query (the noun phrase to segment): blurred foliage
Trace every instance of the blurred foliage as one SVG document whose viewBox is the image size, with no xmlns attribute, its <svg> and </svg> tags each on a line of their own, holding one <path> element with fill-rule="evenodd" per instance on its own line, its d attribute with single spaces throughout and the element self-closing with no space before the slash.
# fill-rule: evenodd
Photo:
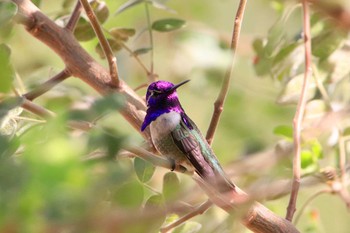
<svg viewBox="0 0 350 233">
<path fill-rule="evenodd" d="M 18 10 L 14 3 L 0 1 L 0 190 L 0 232 L 155 232 L 190 212 L 207 198 L 188 177 L 156 167 L 144 160 L 119 153 L 124 144 L 140 145 L 143 139 L 117 112 L 126 101 L 118 95 L 99 97 L 96 92 L 79 80 L 69 79 L 38 98 L 35 103 L 56 113 L 55 117 L 45 120 L 21 108 L 22 98 L 14 98 L 13 89 L 22 94 L 36 87 L 58 72 L 63 64 L 51 51 L 34 39 L 12 20 Z M 142 0 L 112 1 L 92 0 L 91 4 L 118 59 L 120 75 L 132 88 L 146 82 L 146 75 L 143 66 L 154 71 L 160 78 L 175 82 L 190 78 L 192 82 L 178 92 L 185 110 L 204 132 L 212 115 L 212 107 L 231 56 L 229 48 L 232 27 L 237 1 L 192 1 Z M 257 0 L 248 4 L 236 57 L 232 85 L 215 139 L 213 147 L 223 165 L 238 159 L 247 159 L 252 154 L 272 147 L 280 141 L 291 143 L 293 135 L 292 119 L 299 96 L 304 75 L 304 53 L 300 4 L 292 1 L 272 0 Z M 308 98 L 303 125 L 304 129 L 302 145 L 302 176 L 313 176 L 327 166 L 337 166 L 339 162 L 339 142 L 349 135 L 348 107 L 350 99 L 349 33 L 337 27 L 332 20 L 314 9 L 311 16 L 313 72 L 308 91 Z M 297 226 L 303 232 L 325 232 L 346 233 L 350 227 L 344 203 L 338 198 L 323 195 L 306 209 Z M 177 233 L 200 232 L 249 232 L 219 208 L 213 207 L 204 214 L 187 221 L 172 231 Z M 104 54 L 85 14 L 81 16 L 74 33 L 75 37 L 92 56 L 104 64 Z M 72 0 L 31 1 L 58 24 L 64 27 L 76 2 Z M 276 164 L 270 174 L 256 173 L 234 178 L 236 182 L 246 185 L 290 177 L 291 164 L 290 159 Z M 277 214 L 283 216 L 289 200 L 285 197 L 265 204 Z M 87 132 L 68 127 L 72 121 L 90 123 L 93 127 Z M 303 203 L 316 189 L 300 192 L 300 199 Z M 346 1 L 336 1 L 342 7 L 346 7 Z M 140 95 L 144 95 L 146 89 L 140 89 Z"/>
</svg>

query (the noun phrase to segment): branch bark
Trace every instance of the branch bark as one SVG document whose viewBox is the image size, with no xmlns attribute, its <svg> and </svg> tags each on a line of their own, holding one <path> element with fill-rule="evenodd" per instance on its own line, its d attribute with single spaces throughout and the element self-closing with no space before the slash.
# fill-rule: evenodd
<svg viewBox="0 0 350 233">
<path fill-rule="evenodd" d="M 22 15 L 19 22 L 25 25 L 28 32 L 33 36 L 47 45 L 56 53 L 61 57 L 65 64 L 67 69 L 71 75 L 79 78 L 93 88 L 102 95 L 106 95 L 112 92 L 116 92 L 122 95 L 125 99 L 125 105 L 120 112 L 126 120 L 140 133 L 150 142 L 149 131 L 141 133 L 140 128 L 145 115 L 146 106 L 143 100 L 124 82 L 120 79 L 120 86 L 118 89 L 113 84 L 109 72 L 94 60 L 80 45 L 74 37 L 71 31 L 58 26 L 41 12 L 33 3 L 28 0 L 11 0 L 18 5 L 18 14 Z M 288 221 L 276 215 L 261 204 L 255 202 L 244 216 L 243 224 L 248 228 L 256 232 L 264 232 L 268 233 L 281 232 L 298 232 L 298 230 Z M 246 198 L 247 194 L 237 193 L 234 189 L 229 198 L 224 201 L 221 197 L 211 201 L 229 212 L 233 211 L 233 207 L 238 200 L 242 198 Z M 208 195 L 214 190 L 204 190 Z M 223 203 L 229 203 L 229 206 L 223 206 Z"/>
</svg>

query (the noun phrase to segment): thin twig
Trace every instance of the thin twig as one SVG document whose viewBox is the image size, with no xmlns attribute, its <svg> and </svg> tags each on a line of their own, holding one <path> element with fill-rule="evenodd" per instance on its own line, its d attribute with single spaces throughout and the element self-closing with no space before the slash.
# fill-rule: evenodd
<svg viewBox="0 0 350 233">
<path fill-rule="evenodd" d="M 120 84 L 118 72 L 117 61 L 109 44 L 106 38 L 103 33 L 102 29 L 98 20 L 88 1 L 89 0 L 80 0 L 93 28 L 99 40 L 100 44 L 108 62 L 111 79 L 112 84 L 119 88 Z"/>
<path fill-rule="evenodd" d="M 301 168 L 301 160 L 300 156 L 301 152 L 301 138 L 302 122 L 306 104 L 307 100 L 307 92 L 308 88 L 309 78 L 312 74 L 311 59 L 311 48 L 310 19 L 309 8 L 307 0 L 302 0 L 303 12 L 304 37 L 305 57 L 305 67 L 303 84 L 298 104 L 295 115 L 293 121 L 293 133 L 294 147 L 293 170 L 293 177 L 292 188 L 289 203 L 287 208 L 286 219 L 292 221 L 296 208 L 296 203 L 300 184 Z"/>
<path fill-rule="evenodd" d="M 46 119 L 54 116 L 56 115 L 52 112 L 32 102 L 31 101 L 24 98 L 23 97 L 23 102 L 21 106 L 23 108 L 30 112 L 31 112 L 41 117 Z"/>
<path fill-rule="evenodd" d="M 303 205 L 301 207 L 298 214 L 297 215 L 294 221 L 293 222 L 294 225 L 298 225 L 297 224 L 302 214 L 304 213 L 305 209 L 315 198 L 324 193 L 328 193 L 332 191 L 328 189 L 324 189 L 326 190 L 321 190 L 317 192 L 307 199 Z"/>
<path fill-rule="evenodd" d="M 82 13 L 82 8 L 81 4 L 79 0 L 77 0 L 77 2 L 73 11 L 65 27 L 68 30 L 72 32 L 74 31 L 78 21 L 80 17 L 81 11 Z"/>
<path fill-rule="evenodd" d="M 39 86 L 35 89 L 23 95 L 25 98 L 31 101 L 45 93 L 54 87 L 54 86 L 63 81 L 67 78 L 71 76 L 70 75 L 67 69 L 65 69 L 44 83 Z"/>
<path fill-rule="evenodd" d="M 210 208 L 213 204 L 210 200 L 207 200 L 207 201 L 203 203 L 197 208 L 193 211 L 185 215 L 174 222 L 166 226 L 161 228 L 160 231 L 161 233 L 165 233 L 178 226 L 190 219 L 198 215 L 199 215 L 203 214 L 206 210 Z"/>
<path fill-rule="evenodd" d="M 221 114 L 223 110 L 223 106 L 227 95 L 230 84 L 230 79 L 233 66 L 234 60 L 235 55 L 238 44 L 241 26 L 247 1 L 248 0 L 240 0 L 240 1 L 235 18 L 233 31 L 231 43 L 231 49 L 232 53 L 231 62 L 228 66 L 225 75 L 220 92 L 214 104 L 214 109 L 210 124 L 206 135 L 206 139 L 210 145 L 212 143 L 217 126 L 220 119 Z"/>
</svg>

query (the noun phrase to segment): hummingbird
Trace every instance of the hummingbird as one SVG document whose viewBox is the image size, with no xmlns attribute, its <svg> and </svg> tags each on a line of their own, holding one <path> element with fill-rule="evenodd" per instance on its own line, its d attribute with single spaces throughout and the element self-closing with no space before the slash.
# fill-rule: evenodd
<svg viewBox="0 0 350 233">
<path fill-rule="evenodd" d="M 210 146 L 202 135 L 200 131 L 193 121 L 188 117 L 180 103 L 176 89 L 191 80 L 186 80 L 176 85 L 167 81 L 158 81 L 151 83 L 148 87 L 146 95 L 147 111 L 141 129 L 143 132 L 149 125 L 151 134 L 151 140 L 158 152 L 173 162 L 173 169 L 177 165 L 181 165 L 191 172 L 195 172 L 204 180 L 217 188 L 222 192 L 228 191 L 234 189 L 235 185 L 229 180 L 227 176 Z"/>
</svg>

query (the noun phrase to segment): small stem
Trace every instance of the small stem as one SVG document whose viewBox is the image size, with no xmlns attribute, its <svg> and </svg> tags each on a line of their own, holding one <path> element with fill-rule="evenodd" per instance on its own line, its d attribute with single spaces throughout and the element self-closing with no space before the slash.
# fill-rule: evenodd
<svg viewBox="0 0 350 233">
<path fill-rule="evenodd" d="M 300 184 L 301 168 L 301 160 L 300 156 L 301 152 L 301 138 L 302 122 L 306 104 L 307 100 L 307 94 L 309 78 L 312 74 L 311 61 L 311 44 L 310 21 L 310 17 L 308 4 L 307 0 L 302 0 L 303 12 L 304 37 L 305 57 L 305 64 L 304 79 L 302 88 L 298 104 L 295 115 L 293 121 L 293 126 L 294 130 L 293 134 L 294 146 L 293 171 L 293 177 L 292 188 L 289 203 L 287 208 L 286 219 L 292 221 L 296 208 L 296 203 Z"/>
<path fill-rule="evenodd" d="M 74 31 L 81 14 L 82 8 L 81 4 L 79 0 L 77 0 L 77 2 L 73 11 L 70 17 L 68 22 L 65 27 L 68 30 L 72 32 Z"/>
<path fill-rule="evenodd" d="M 151 82 L 157 81 L 155 79 L 156 76 L 152 74 L 154 74 L 154 45 L 152 29 L 151 24 L 151 20 L 148 3 L 146 1 L 145 4 L 145 9 L 147 22 L 149 35 L 150 43 L 151 48 L 152 48 L 150 52 L 150 72 L 148 76 Z"/>
<path fill-rule="evenodd" d="M 97 18 L 88 1 L 89 0 L 80 0 L 89 19 L 92 27 L 94 29 L 95 33 L 99 40 L 100 44 L 108 62 L 111 79 L 112 84 L 119 88 L 120 84 L 118 72 L 117 61 L 109 44 L 106 38 L 103 33 L 100 23 L 99 23 Z"/>
<path fill-rule="evenodd" d="M 294 225 L 298 225 L 297 224 L 302 214 L 304 213 L 305 209 L 315 198 L 324 193 L 328 193 L 332 191 L 328 189 L 324 190 L 322 190 L 317 192 L 307 199 L 303 205 L 301 207 L 298 214 L 293 222 Z"/>
<path fill-rule="evenodd" d="M 35 89 L 23 95 L 25 98 L 31 101 L 45 93 L 54 87 L 54 86 L 63 81 L 70 76 L 69 72 L 65 69 L 56 75 L 39 86 Z"/>
<path fill-rule="evenodd" d="M 121 44 L 124 49 L 129 52 L 130 56 L 132 56 L 142 68 L 146 73 L 148 77 L 149 76 L 152 74 L 152 71 L 149 71 L 146 66 L 145 66 L 137 55 L 133 53 L 133 52 L 128 46 L 123 43 Z"/>
<path fill-rule="evenodd" d="M 248 0 L 240 0 L 240 2 L 236 13 L 231 43 L 231 50 L 232 54 L 231 61 L 226 70 L 226 71 L 220 92 L 214 104 L 214 109 L 210 124 L 206 135 L 206 139 L 210 145 L 212 143 L 217 126 L 220 119 L 221 114 L 223 110 L 223 106 L 227 95 L 230 84 L 230 79 L 233 66 L 234 60 L 235 55 L 238 44 L 241 26 L 247 1 Z"/>
<path fill-rule="evenodd" d="M 180 218 L 167 226 L 161 228 L 160 231 L 161 233 L 165 233 L 178 226 L 190 219 L 198 215 L 200 215 L 202 214 L 214 204 L 209 200 L 207 200 L 207 201 L 203 203 L 197 208 L 193 211 Z"/>
</svg>

